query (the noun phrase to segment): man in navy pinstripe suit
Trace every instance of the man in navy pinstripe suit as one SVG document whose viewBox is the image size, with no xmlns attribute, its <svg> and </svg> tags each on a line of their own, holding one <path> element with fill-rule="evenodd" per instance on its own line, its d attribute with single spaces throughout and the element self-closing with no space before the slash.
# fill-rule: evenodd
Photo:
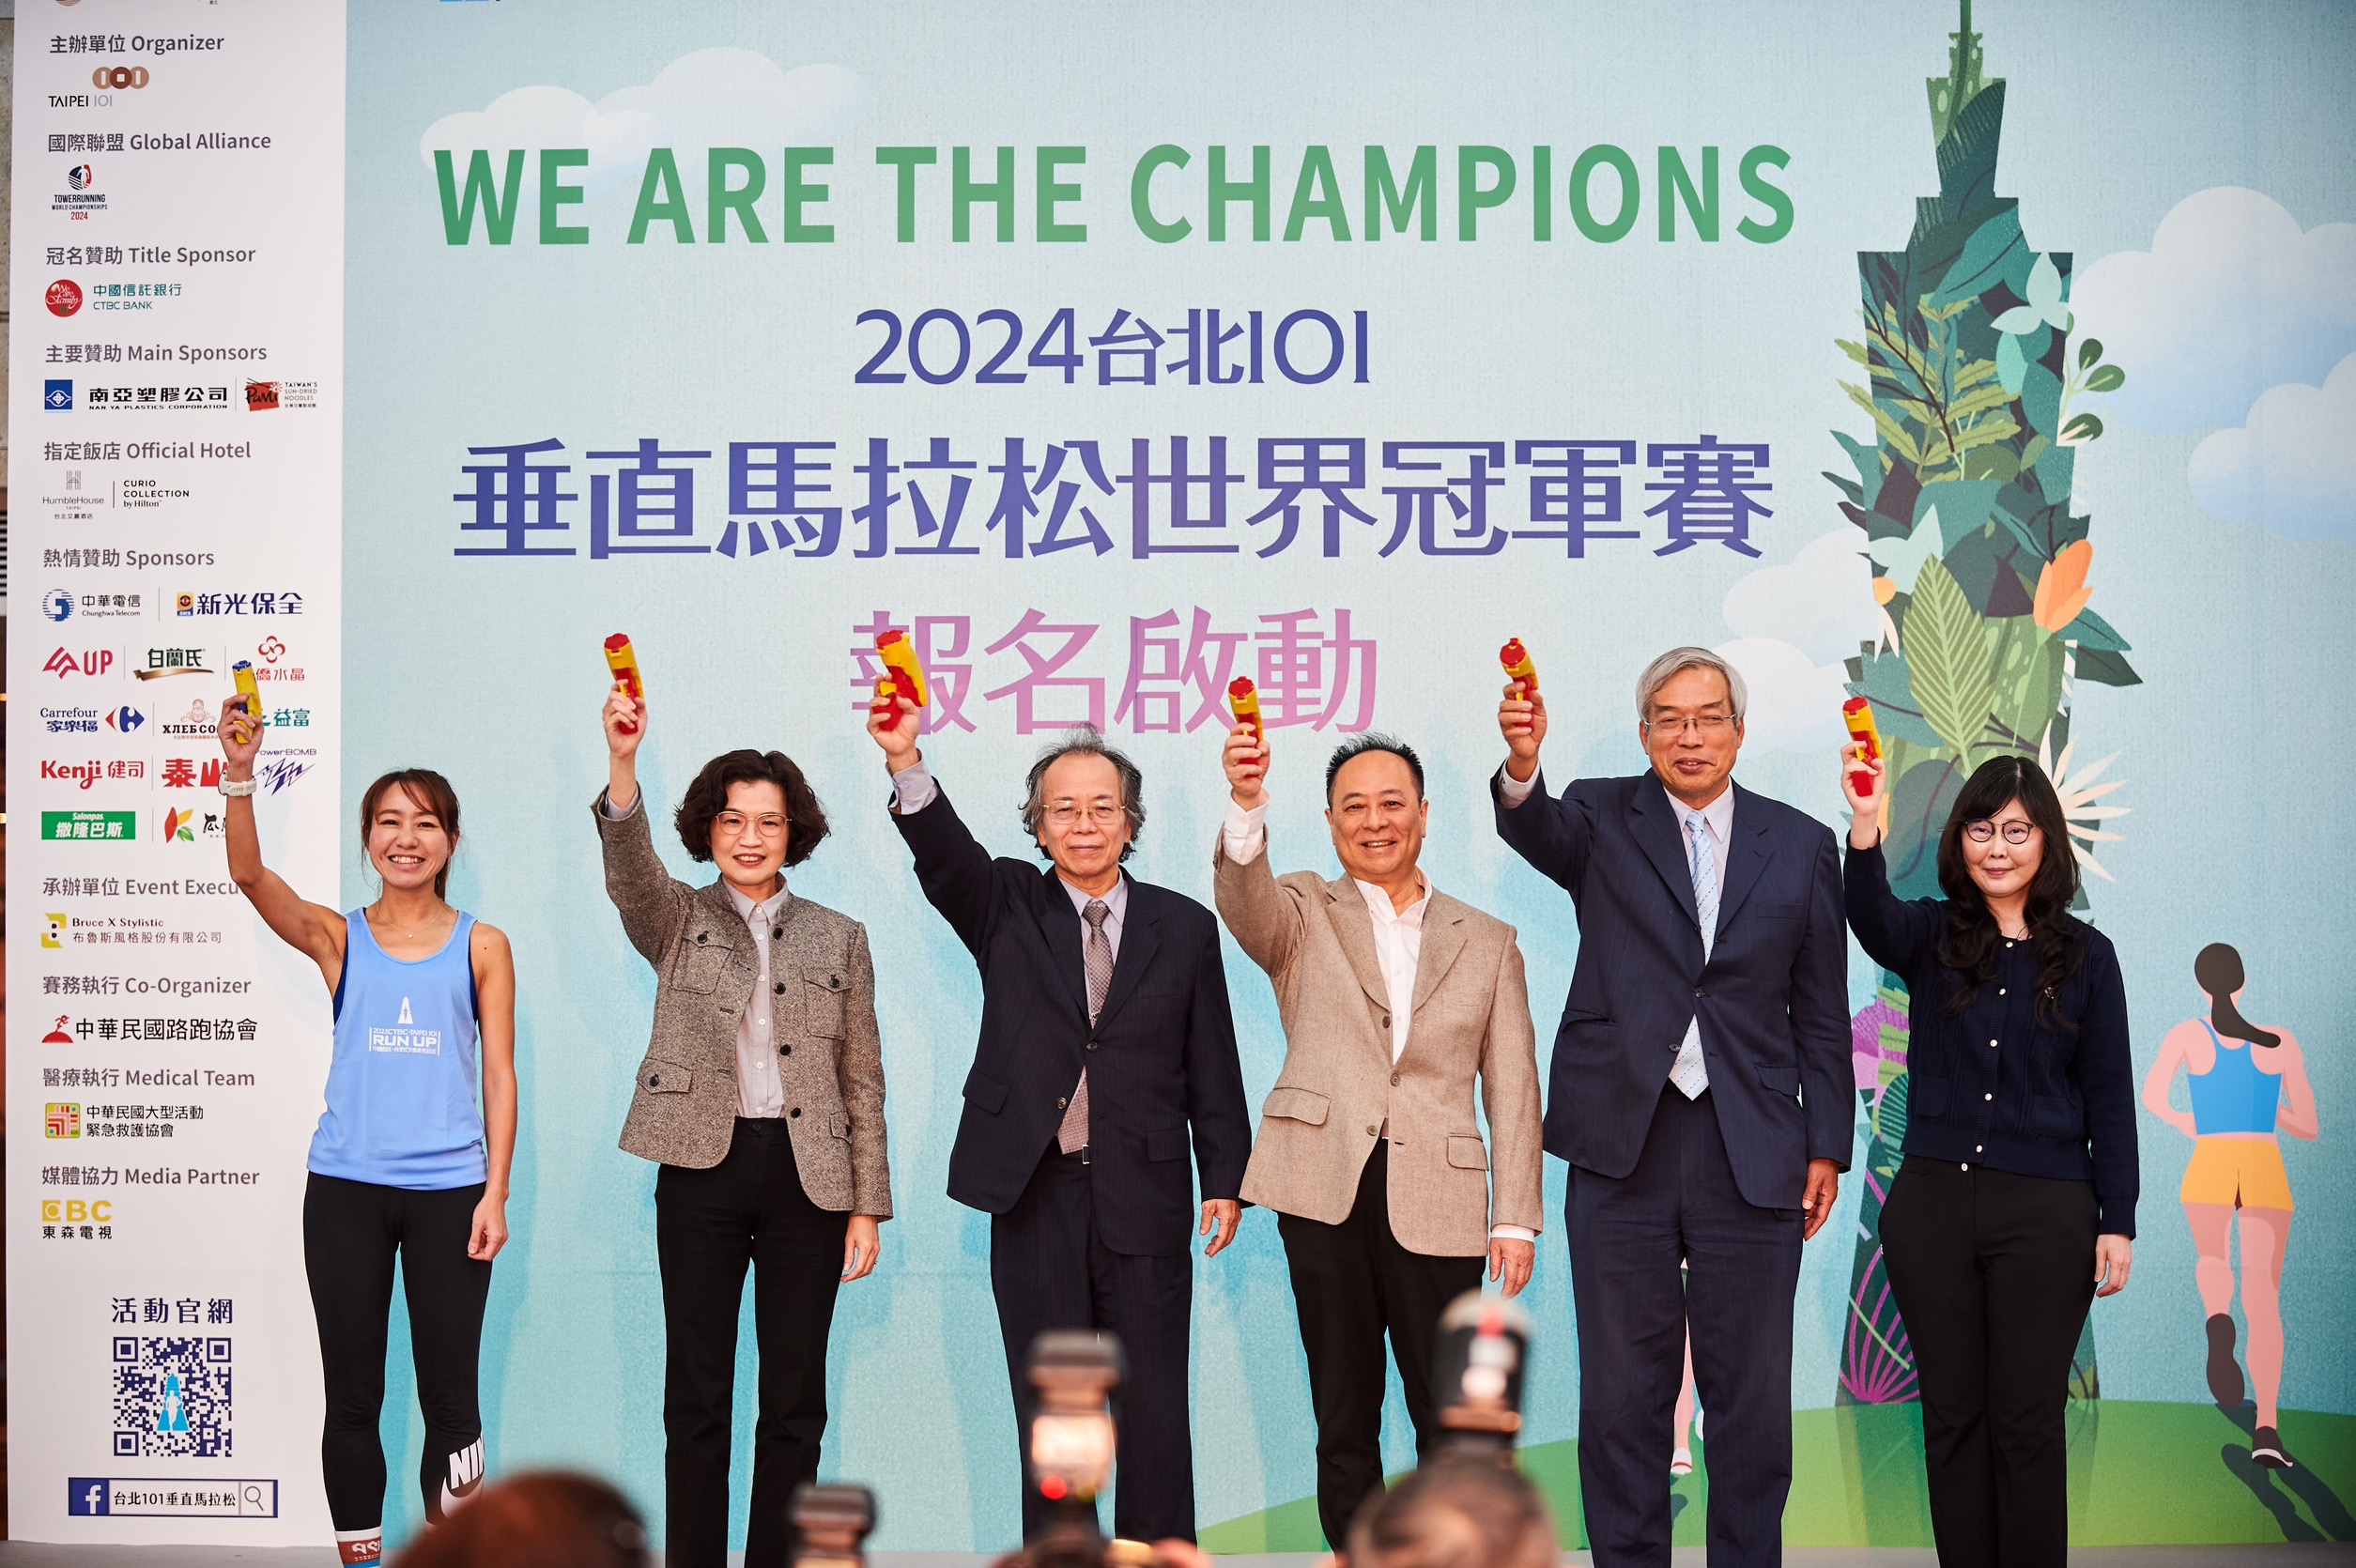
<svg viewBox="0 0 2356 1568">
<path fill-rule="evenodd" d="M 1840 874 L 1831 830 L 1801 813 L 1732 783 L 1747 693 L 1739 674 L 1707 649 L 1678 648 L 1655 660 L 1638 684 L 1640 731 L 1654 770 L 1637 777 L 1576 781 L 1553 798 L 1536 770 L 1547 721 L 1543 700 L 1507 686 L 1499 719 L 1510 754 L 1492 785 L 1500 837 L 1573 897 L 1580 935 L 1575 974 L 1553 1051 L 1545 1146 L 1571 1164 L 1565 1212 L 1580 1355 L 1579 1468 L 1586 1525 L 1597 1568 L 1667 1568 L 1671 1517 L 1668 1466 L 1688 1323 L 1698 1395 L 1707 1417 L 1708 1541 L 1711 1568 L 1777 1564 L 1792 1465 L 1790 1385 L 1794 1299 L 1803 1244 L 1827 1219 L 1853 1145 L 1851 1072 Z"/>
<path fill-rule="evenodd" d="M 1139 770 L 1090 730 L 1070 734 L 1031 768 L 1023 819 L 1050 869 L 989 855 L 962 822 L 916 748 L 918 712 L 897 697 L 868 721 L 893 777 L 893 820 L 911 849 L 922 891 L 973 954 L 982 976 L 983 1018 L 948 1171 L 949 1196 L 992 1215 L 992 1274 L 1020 1433 L 1035 1402 L 1024 1367 L 1032 1340 L 1046 1329 L 1098 1329 L 1118 1336 L 1129 1368 L 1119 1394 L 1115 1533 L 1147 1541 L 1194 1536 L 1188 1367 L 1194 1208 L 1189 1142 L 1202 1191 L 1199 1229 L 1214 1256 L 1235 1237 L 1251 1132 L 1214 915 L 1194 899 L 1128 877 L 1121 868 L 1144 818 Z M 1024 1485 L 1024 1535 L 1039 1530 L 1044 1507 Z"/>
</svg>

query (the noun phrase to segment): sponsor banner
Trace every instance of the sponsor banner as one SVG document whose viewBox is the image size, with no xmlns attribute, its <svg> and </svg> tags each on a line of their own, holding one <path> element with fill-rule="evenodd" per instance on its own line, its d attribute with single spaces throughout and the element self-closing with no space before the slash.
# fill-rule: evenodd
<svg viewBox="0 0 2356 1568">
<path fill-rule="evenodd" d="M 227 877 L 217 721 L 238 663 L 254 668 L 269 724 L 255 800 L 269 857 L 308 897 L 341 905 L 335 726 L 340 672 L 342 430 L 332 401 L 343 374 L 344 6 L 268 0 L 194 11 L 171 0 L 41 1 L 16 26 L 10 420 L 11 550 L 26 571 L 8 629 L 20 692 L 7 711 L 8 783 L 26 830 L 8 858 L 11 1014 L 7 1234 L 11 1405 L 10 1533 L 23 1540 L 312 1545 L 332 1538 L 317 1477 L 316 1346 L 299 1239 L 304 1150 L 321 1101 L 329 1008 L 316 968 L 292 962 Z"/>
</svg>

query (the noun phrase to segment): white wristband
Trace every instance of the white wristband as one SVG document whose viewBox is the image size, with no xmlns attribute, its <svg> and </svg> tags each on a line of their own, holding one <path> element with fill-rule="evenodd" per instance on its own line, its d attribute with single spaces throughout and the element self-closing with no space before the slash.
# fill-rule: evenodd
<svg viewBox="0 0 2356 1568">
<path fill-rule="evenodd" d="M 249 778 L 242 781 L 231 781 L 224 779 L 217 786 L 223 796 L 233 798 L 250 797 L 255 792 L 258 783 L 258 779 Z"/>
</svg>

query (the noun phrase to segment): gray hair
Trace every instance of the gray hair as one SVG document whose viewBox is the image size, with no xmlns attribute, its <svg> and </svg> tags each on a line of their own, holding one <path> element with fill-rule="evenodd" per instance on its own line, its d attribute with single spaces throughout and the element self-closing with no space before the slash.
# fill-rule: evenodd
<svg viewBox="0 0 2356 1568">
<path fill-rule="evenodd" d="M 1112 763 L 1119 779 L 1121 803 L 1129 829 L 1129 838 L 1120 854 L 1124 861 L 1133 853 L 1147 816 L 1142 801 L 1142 772 L 1123 752 L 1106 743 L 1101 731 L 1088 725 L 1070 730 L 1041 752 L 1030 768 L 1026 779 L 1026 798 L 1021 813 L 1024 828 L 1038 843 L 1046 810 L 1043 791 L 1044 776 L 1054 763 L 1070 755 L 1093 755 Z"/>
<path fill-rule="evenodd" d="M 1725 678 L 1729 690 L 1732 718 L 1738 723 L 1744 718 L 1748 698 L 1747 685 L 1741 674 L 1721 655 L 1699 646 L 1683 646 L 1670 650 L 1650 662 L 1638 680 L 1636 693 L 1640 723 L 1650 723 L 1651 708 L 1661 688 L 1677 674 L 1688 669 L 1705 668 L 1717 670 Z"/>
</svg>

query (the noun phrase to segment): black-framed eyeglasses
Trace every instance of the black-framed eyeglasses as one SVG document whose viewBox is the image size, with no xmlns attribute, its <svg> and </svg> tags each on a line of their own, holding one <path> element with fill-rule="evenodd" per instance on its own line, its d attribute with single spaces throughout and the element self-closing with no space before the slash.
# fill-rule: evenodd
<svg viewBox="0 0 2356 1568">
<path fill-rule="evenodd" d="M 1963 825 L 1963 831 L 1975 843 L 1992 842 L 2000 828 L 2006 844 L 2016 846 L 2026 844 L 2038 830 L 2032 822 L 2017 819 L 2008 820 L 2000 823 L 1987 819 L 1967 821 Z"/>
</svg>

